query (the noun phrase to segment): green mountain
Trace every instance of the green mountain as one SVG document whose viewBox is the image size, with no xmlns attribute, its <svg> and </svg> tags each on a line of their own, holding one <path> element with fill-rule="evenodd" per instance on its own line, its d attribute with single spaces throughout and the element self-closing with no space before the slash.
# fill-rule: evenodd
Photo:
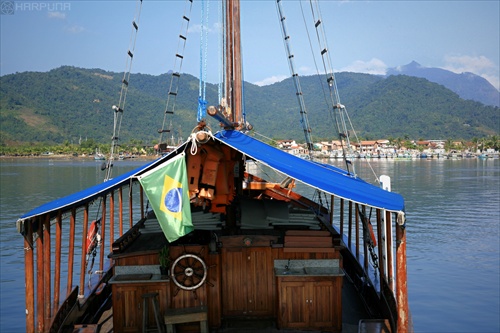
<svg viewBox="0 0 500 333">
<path fill-rule="evenodd" d="M 113 130 L 113 105 L 118 104 L 123 73 L 108 72 L 100 69 L 86 69 L 71 67 L 62 67 L 46 72 L 23 72 L 0 77 L 0 145 L 31 142 L 44 142 L 51 143 L 76 142 L 86 138 L 105 143 L 110 141 Z M 386 78 L 367 74 L 349 73 L 338 73 L 336 79 L 342 104 L 346 105 L 352 123 L 359 137 L 366 139 L 408 137 L 416 139 L 468 139 L 490 135 L 498 135 L 500 120 L 499 108 L 461 99 L 458 95 L 442 86 L 423 79 L 407 76 L 390 76 Z M 256 132 L 270 138 L 303 140 L 298 103 L 292 79 L 287 79 L 281 82 L 262 87 L 248 83 L 244 84 L 244 103 L 247 120 L 253 125 Z M 159 138 L 158 130 L 162 125 L 168 89 L 170 82 L 170 73 L 157 76 L 132 73 L 122 122 L 120 140 L 127 142 L 133 139 L 150 144 L 157 142 Z M 300 81 L 314 140 L 336 138 L 335 124 L 325 101 L 329 96 L 329 91 L 322 90 L 320 84 L 326 78 L 315 76 L 304 76 Z M 196 124 L 198 89 L 198 78 L 183 73 L 180 80 L 174 116 L 167 115 L 167 125 L 172 128 L 172 136 L 186 138 Z M 209 105 L 216 105 L 218 86 L 213 84 L 207 84 L 207 99 Z M 217 123 L 210 119 L 209 124 L 214 132 L 219 129 Z"/>
</svg>

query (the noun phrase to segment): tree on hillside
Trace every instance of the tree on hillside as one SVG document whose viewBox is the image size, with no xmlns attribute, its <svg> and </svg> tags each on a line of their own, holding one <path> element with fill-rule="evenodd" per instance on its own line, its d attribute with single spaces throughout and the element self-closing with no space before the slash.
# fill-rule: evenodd
<svg viewBox="0 0 500 333">
<path fill-rule="evenodd" d="M 454 149 L 455 149 L 455 145 L 452 139 L 450 138 L 449 137 L 446 141 L 444 146 L 445 150 L 450 151 Z"/>
<path fill-rule="evenodd" d="M 492 136 L 487 138 L 485 144 L 485 148 L 488 149 L 493 149 L 498 150 L 500 147 L 500 141 L 498 136 L 494 135 Z"/>
</svg>

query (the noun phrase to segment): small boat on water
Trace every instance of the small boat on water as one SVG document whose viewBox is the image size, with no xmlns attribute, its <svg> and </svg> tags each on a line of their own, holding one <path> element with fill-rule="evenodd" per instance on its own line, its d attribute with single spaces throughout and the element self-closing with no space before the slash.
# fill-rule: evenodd
<svg viewBox="0 0 500 333">
<path fill-rule="evenodd" d="M 105 160 L 106 158 L 104 154 L 99 151 L 101 150 L 96 149 L 94 156 L 94 160 Z"/>
<path fill-rule="evenodd" d="M 224 96 L 205 111 L 221 125 L 215 134 L 206 124 L 203 113 L 188 139 L 157 159 L 127 173 L 111 177 L 114 140 L 106 169 L 106 180 L 102 183 L 40 206 L 22 215 L 17 222 L 17 227 L 24 240 L 26 297 L 26 332 L 138 332 L 147 330 L 189 332 L 195 331 L 234 332 L 287 330 L 317 332 L 410 332 L 412 328 L 407 292 L 406 259 L 406 223 L 403 198 L 392 191 L 388 177 L 380 177 L 380 184 L 373 185 L 359 178 L 348 159 L 344 169 L 288 154 L 253 137 L 243 109 L 239 19 L 239 0 L 224 1 L 225 65 Z M 325 80 L 337 96 L 334 72 L 328 72 Z M 344 113 L 346 108 L 334 99 L 330 107 L 332 113 Z M 276 2 L 281 23 L 285 21 L 281 1 Z M 124 105 L 113 106 L 115 117 L 122 116 Z M 310 150 L 312 146 L 307 125 L 304 131 Z M 180 79 L 180 71 L 173 71 L 172 83 Z M 175 84 L 168 96 L 177 94 Z M 288 39 L 282 24 L 285 44 Z M 130 83 L 124 77 L 123 88 Z M 319 19 L 314 26 L 322 28 Z M 115 132 L 112 140 L 120 136 Z M 292 72 L 295 81 L 299 76 Z"/>
</svg>

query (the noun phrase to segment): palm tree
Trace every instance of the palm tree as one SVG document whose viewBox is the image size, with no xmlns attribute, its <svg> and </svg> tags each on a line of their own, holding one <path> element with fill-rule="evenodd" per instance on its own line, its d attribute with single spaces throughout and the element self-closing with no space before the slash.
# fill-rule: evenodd
<svg viewBox="0 0 500 333">
<path fill-rule="evenodd" d="M 455 148 L 452 138 L 451 140 L 450 138 L 446 140 L 445 145 L 444 147 L 446 151 L 450 151 L 454 149 Z"/>
<path fill-rule="evenodd" d="M 485 143 L 485 148 L 488 148 L 498 150 L 499 146 L 500 146 L 499 141 L 499 140 L 498 136 L 494 135 L 490 137 L 489 137 L 487 141 Z"/>
<path fill-rule="evenodd" d="M 474 137 L 472 140 L 474 152 L 477 152 L 478 148 L 479 140 L 477 137 Z"/>
</svg>

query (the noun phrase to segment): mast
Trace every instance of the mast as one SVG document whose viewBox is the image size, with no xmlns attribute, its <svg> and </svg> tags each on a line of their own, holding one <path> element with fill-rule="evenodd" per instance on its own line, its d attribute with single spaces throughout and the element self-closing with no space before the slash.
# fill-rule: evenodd
<svg viewBox="0 0 500 333">
<path fill-rule="evenodd" d="M 225 0 L 224 25 L 224 42 L 223 57 L 225 58 L 223 62 L 224 78 L 224 95 L 218 107 L 213 106 L 207 107 L 207 113 L 211 116 L 220 121 L 221 126 L 227 129 L 234 129 L 239 130 L 246 129 L 251 130 L 252 126 L 246 123 L 243 117 L 242 69 L 241 58 L 240 12 L 240 0 Z"/>
<path fill-rule="evenodd" d="M 242 77 L 241 54 L 240 18 L 240 4 L 239 0 L 227 0 L 225 21 L 226 19 L 226 48 L 225 52 L 226 56 L 226 73 L 225 94 L 227 101 L 227 112 L 231 122 L 241 125 L 236 127 L 241 127 L 243 121 L 242 116 Z"/>
</svg>

